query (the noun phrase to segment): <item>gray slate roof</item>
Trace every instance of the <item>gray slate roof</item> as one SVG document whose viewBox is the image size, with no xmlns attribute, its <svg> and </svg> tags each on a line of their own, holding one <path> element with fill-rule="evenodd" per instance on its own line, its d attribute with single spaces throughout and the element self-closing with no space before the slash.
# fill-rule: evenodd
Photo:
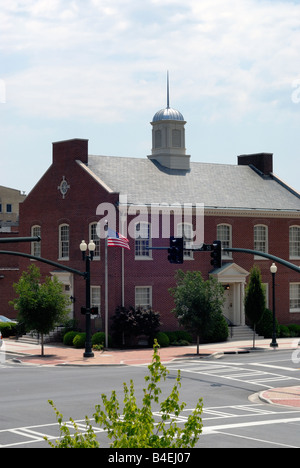
<svg viewBox="0 0 300 468">
<path fill-rule="evenodd" d="M 248 166 L 191 162 L 189 172 L 168 169 L 146 158 L 139 158 L 104 156 L 89 156 L 88 168 L 114 192 L 126 194 L 129 203 L 138 204 L 165 203 L 169 204 L 204 203 L 204 207 L 220 208 L 268 210 L 300 211 L 300 195 L 296 196 L 287 188 L 271 177 L 262 177 Z"/>
</svg>

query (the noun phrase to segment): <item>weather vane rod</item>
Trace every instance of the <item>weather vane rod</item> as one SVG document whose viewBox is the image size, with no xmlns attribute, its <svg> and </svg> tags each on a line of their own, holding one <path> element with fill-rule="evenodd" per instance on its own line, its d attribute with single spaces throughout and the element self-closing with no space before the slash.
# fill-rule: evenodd
<svg viewBox="0 0 300 468">
<path fill-rule="evenodd" d="M 167 71 L 167 107 L 169 110 L 170 105 L 169 107 L 169 71 Z"/>
</svg>

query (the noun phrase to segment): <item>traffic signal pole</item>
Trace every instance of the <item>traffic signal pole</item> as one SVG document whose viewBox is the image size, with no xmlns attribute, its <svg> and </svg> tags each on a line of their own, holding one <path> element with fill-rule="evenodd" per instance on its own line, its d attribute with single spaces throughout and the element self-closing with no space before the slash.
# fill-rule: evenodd
<svg viewBox="0 0 300 468">
<path fill-rule="evenodd" d="M 41 241 L 41 237 L 40 236 L 37 236 L 33 237 L 27 237 L 9 238 L 2 238 L 0 239 L 0 243 L 11 243 L 30 242 L 39 242 Z"/>
<path fill-rule="evenodd" d="M 277 262 L 299 273 L 300 273 L 300 267 L 289 262 L 283 259 L 273 255 L 258 251 L 249 249 L 237 248 L 223 248 L 222 250 L 225 252 L 238 252 L 250 254 L 267 258 Z"/>
<path fill-rule="evenodd" d="M 183 256 L 181 257 L 181 261 L 174 261 L 176 252 L 174 250 L 175 248 L 193 252 L 210 252 L 212 257 L 211 264 L 216 268 L 220 268 L 222 265 L 221 258 L 222 252 L 236 252 L 249 254 L 264 257 L 279 263 L 288 268 L 300 273 L 300 267 L 279 257 L 263 252 L 255 250 L 240 248 L 232 248 L 222 247 L 221 241 L 215 241 L 211 244 L 203 244 L 199 247 L 195 246 L 192 248 L 185 248 L 184 245 L 183 238 L 178 238 L 170 237 L 170 247 L 148 247 L 148 250 L 168 250 L 169 254 L 167 259 L 172 263 L 183 263 Z M 180 240 L 180 243 L 175 244 L 174 239 Z"/>
</svg>

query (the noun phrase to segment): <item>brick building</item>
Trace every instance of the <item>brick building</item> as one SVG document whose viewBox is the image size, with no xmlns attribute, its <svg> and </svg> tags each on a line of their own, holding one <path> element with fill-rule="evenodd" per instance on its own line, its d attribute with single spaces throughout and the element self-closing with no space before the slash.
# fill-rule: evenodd
<svg viewBox="0 0 300 468">
<path fill-rule="evenodd" d="M 93 321 L 93 327 L 104 329 L 105 308 L 111 317 L 119 304 L 150 306 L 161 314 L 164 330 L 173 330 L 178 326 L 172 314 L 173 301 L 168 291 L 174 284 L 174 275 L 179 266 L 168 263 L 166 250 L 148 250 L 148 247 L 168 247 L 170 235 L 185 236 L 188 247 L 220 239 L 224 247 L 238 247 L 264 251 L 300 265 L 300 195 L 282 182 L 273 173 L 273 155 L 268 153 L 239 156 L 236 165 L 192 162 L 185 148 L 185 121 L 181 113 L 171 108 L 168 103 L 167 107 L 156 113 L 152 120 L 152 153 L 147 157 L 141 158 L 98 156 L 88 155 L 88 140 L 77 139 L 53 143 L 53 160 L 51 165 L 20 207 L 19 236 L 42 235 L 41 244 L 23 245 L 24 252 L 50 259 L 62 265 L 83 271 L 85 267 L 79 247 L 81 241 L 93 239 L 96 244 L 95 256 L 91 266 L 91 291 L 92 305 L 100 307 L 100 316 Z M 243 325 L 245 321 L 243 300 L 245 286 L 249 272 L 254 263 L 259 265 L 266 288 L 268 306 L 272 307 L 271 260 L 242 253 L 224 254 L 222 268 L 212 271 L 210 253 L 186 251 L 182 270 L 200 270 L 206 279 L 211 273 L 224 285 L 225 297 L 224 314 L 234 325 Z M 277 316 L 280 323 L 300 323 L 300 274 L 277 264 L 276 284 Z M 83 321 L 80 310 L 85 303 L 85 280 L 77 275 L 39 262 L 42 273 L 55 275 L 63 282 L 66 292 L 73 300 L 69 315 Z M 105 305 L 105 219 L 111 228 L 128 236 L 130 250 L 108 247 L 108 303 Z M 20 257 L 18 265 L 21 272 L 28 266 L 29 260 Z"/>
<path fill-rule="evenodd" d="M 26 199 L 26 195 L 18 190 L 2 186 L 0 186 L 0 233 L 5 231 L 10 232 L 11 228 L 17 226 L 19 221 L 19 205 Z"/>
<path fill-rule="evenodd" d="M 0 238 L 7 238 L 18 237 L 19 233 L 19 205 L 25 200 L 26 195 L 18 190 L 7 187 L 0 186 Z M 0 315 L 6 315 L 14 317 L 14 313 L 8 305 L 8 298 L 12 298 L 12 285 L 19 273 L 19 261 L 17 257 L 3 256 L 2 255 L 0 263 Z M 12 244 L 0 244 L 0 250 L 11 250 L 14 248 Z"/>
</svg>

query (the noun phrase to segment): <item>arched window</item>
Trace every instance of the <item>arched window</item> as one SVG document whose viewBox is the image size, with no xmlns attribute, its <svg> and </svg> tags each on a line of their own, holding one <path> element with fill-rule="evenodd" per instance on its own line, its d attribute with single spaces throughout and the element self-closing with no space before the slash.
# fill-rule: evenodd
<svg viewBox="0 0 300 468">
<path fill-rule="evenodd" d="M 300 257 L 300 226 L 291 226 L 289 229 L 289 253 L 290 259 L 299 259 Z"/>
<path fill-rule="evenodd" d="M 89 240 L 93 240 L 95 244 L 96 247 L 94 253 L 94 260 L 99 260 L 100 258 L 100 240 L 97 233 L 97 224 L 96 222 L 89 224 Z"/>
<path fill-rule="evenodd" d="M 33 255 L 37 257 L 41 257 L 41 242 L 32 242 L 31 245 L 31 255 Z M 41 237 L 41 226 L 37 225 L 31 227 L 31 236 L 34 237 Z"/>
<path fill-rule="evenodd" d="M 63 224 L 59 226 L 59 259 L 62 260 L 69 260 L 69 225 L 65 224 Z"/>
</svg>

